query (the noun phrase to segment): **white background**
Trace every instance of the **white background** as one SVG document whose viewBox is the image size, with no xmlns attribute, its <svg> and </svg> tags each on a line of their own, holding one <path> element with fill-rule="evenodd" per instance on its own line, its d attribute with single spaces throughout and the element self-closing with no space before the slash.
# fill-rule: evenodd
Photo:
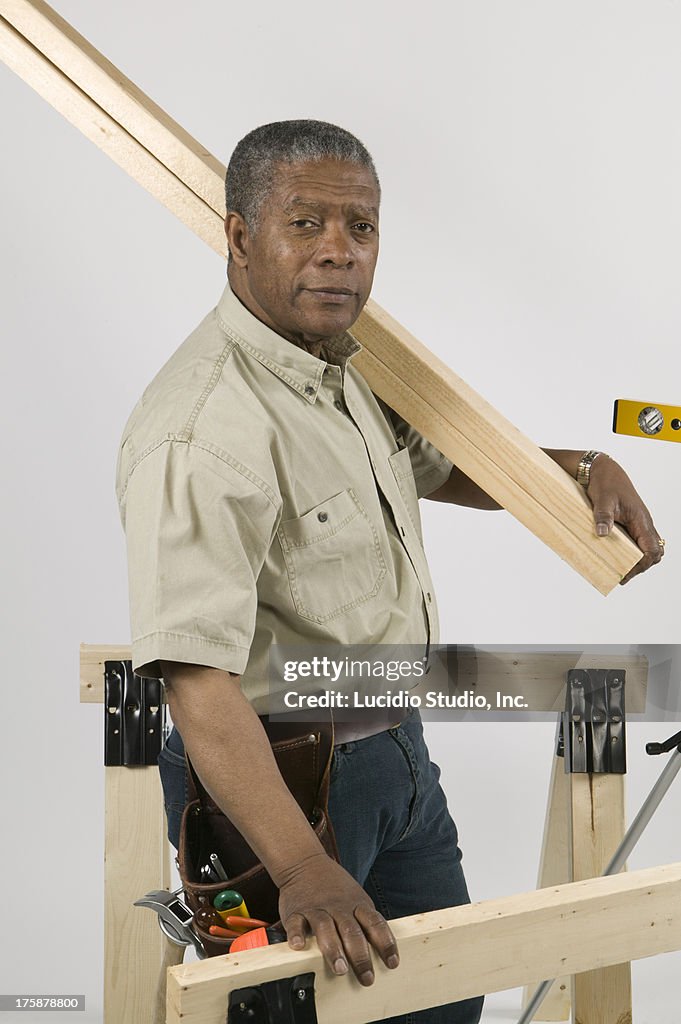
<svg viewBox="0 0 681 1024">
<path fill-rule="evenodd" d="M 614 398 L 681 404 L 679 259 L 681 154 L 679 118 L 681 6 L 672 0 L 425 2 L 402 9 L 384 1 L 325 6 L 303 0 L 254 4 L 57 0 L 56 9 L 209 149 L 226 161 L 237 139 L 260 122 L 310 116 L 341 123 L 365 141 L 375 157 L 383 187 L 382 252 L 373 296 L 523 430 L 544 446 L 604 449 L 624 463 L 652 510 L 669 547 L 664 566 L 604 599 L 507 515 L 478 513 L 424 503 L 426 541 L 439 594 L 444 641 L 471 644 L 674 643 L 678 638 L 680 446 L 610 434 Z M 78 705 L 78 644 L 128 642 L 126 555 L 112 486 L 118 440 L 128 413 L 157 369 L 218 299 L 225 276 L 221 260 L 11 73 L 0 67 L 3 118 L 2 407 L 4 445 L 3 560 L 4 699 L 2 720 L 3 884 L 7 925 L 1 943 L 0 991 L 86 992 L 91 1021 L 101 1013 L 103 776 L 101 708 Z M 534 884 L 553 729 L 541 726 L 466 725 L 429 727 L 460 828 L 474 898 L 530 889 Z M 669 1024 L 679 1018 L 678 958 L 666 957 L 637 968 L 637 1024 Z M 641 863 L 678 860 L 678 794 L 671 795 Z M 643 795 L 661 766 L 632 756 L 632 793 Z M 490 999 L 486 1020 L 511 1021 L 512 998 Z M 647 728 L 634 726 L 630 745 L 640 748 Z"/>
</svg>

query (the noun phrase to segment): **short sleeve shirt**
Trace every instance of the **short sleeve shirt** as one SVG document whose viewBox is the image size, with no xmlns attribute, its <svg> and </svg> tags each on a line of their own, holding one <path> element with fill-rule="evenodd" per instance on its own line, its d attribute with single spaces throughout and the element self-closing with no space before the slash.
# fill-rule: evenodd
<svg viewBox="0 0 681 1024">
<path fill-rule="evenodd" d="M 377 400 L 350 360 L 361 347 L 349 332 L 325 345 L 322 360 L 293 345 L 254 317 L 227 286 L 217 306 L 164 365 L 144 393 L 127 422 L 119 451 L 116 488 L 127 544 L 133 668 L 140 675 L 161 677 L 160 659 L 211 666 L 241 675 L 241 687 L 260 715 L 268 712 L 270 648 L 272 644 L 426 644 L 438 642 L 436 601 L 422 543 L 418 499 L 444 484 L 452 468 L 448 460 L 391 410 Z"/>
</svg>

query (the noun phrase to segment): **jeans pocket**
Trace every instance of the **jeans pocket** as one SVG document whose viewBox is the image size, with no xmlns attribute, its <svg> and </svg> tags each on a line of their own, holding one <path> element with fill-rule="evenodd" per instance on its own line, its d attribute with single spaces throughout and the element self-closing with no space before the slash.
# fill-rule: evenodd
<svg viewBox="0 0 681 1024">
<path fill-rule="evenodd" d="M 183 811 L 188 799 L 187 774 L 185 757 L 169 749 L 167 745 L 162 748 L 157 759 L 163 792 L 164 802 L 168 824 L 168 839 L 177 850 L 179 845 L 180 825 Z"/>
</svg>

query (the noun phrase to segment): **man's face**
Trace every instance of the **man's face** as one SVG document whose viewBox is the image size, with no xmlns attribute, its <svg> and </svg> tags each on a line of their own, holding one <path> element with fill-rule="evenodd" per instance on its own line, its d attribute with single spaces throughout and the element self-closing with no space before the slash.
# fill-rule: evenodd
<svg viewBox="0 0 681 1024">
<path fill-rule="evenodd" d="M 254 234 L 250 233 L 238 215 L 228 214 L 226 227 L 233 259 L 230 279 L 237 295 L 255 315 L 282 336 L 305 348 L 342 333 L 355 322 L 370 293 L 378 252 L 378 189 L 370 170 L 347 161 L 326 161 L 276 165 L 274 188 L 264 202 Z"/>
</svg>

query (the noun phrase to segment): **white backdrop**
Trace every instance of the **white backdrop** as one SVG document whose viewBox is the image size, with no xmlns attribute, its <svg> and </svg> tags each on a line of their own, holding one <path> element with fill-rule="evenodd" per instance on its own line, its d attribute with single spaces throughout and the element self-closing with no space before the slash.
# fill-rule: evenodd
<svg viewBox="0 0 681 1024">
<path fill-rule="evenodd" d="M 315 117 L 336 122 L 360 135 L 374 155 L 383 184 L 382 251 L 373 296 L 523 430 L 544 446 L 605 449 L 624 464 L 651 508 L 669 549 L 663 567 L 603 599 L 505 513 L 487 514 L 423 503 L 426 541 L 438 590 L 445 641 L 464 643 L 674 643 L 678 638 L 680 446 L 610 434 L 614 398 L 681 404 L 679 255 L 681 155 L 679 120 L 681 6 L 664 0 L 424 2 L 404 13 L 386 0 L 325 6 L 305 0 L 255 5 L 151 0 L 110 4 L 55 0 L 57 10 L 213 152 L 226 161 L 236 141 L 254 125 L 279 118 Z M 98 1020 L 101 982 L 102 709 L 78 705 L 78 644 L 129 641 L 125 553 L 113 488 L 116 447 L 128 413 L 155 371 L 217 300 L 225 267 L 214 254 L 9 71 L 0 66 L 3 119 L 3 308 L 4 572 L 3 821 L 11 827 L 1 855 L 10 926 L 2 940 L 0 990 L 86 991 L 90 1020 Z M 428 728 L 462 829 L 471 887 L 476 898 L 533 887 L 552 730 L 536 725 L 516 727 L 467 725 Z M 678 957 L 646 964 L 638 1023 L 664 1024 L 678 1017 Z M 677 860 L 679 833 L 669 809 L 645 863 Z M 58 924 L 37 942 L 31 912 L 48 904 Z M 506 1020 L 510 999 L 489 1003 L 488 1019 Z M 639 788 L 659 770 L 638 758 Z M 38 945 L 50 954 L 36 960 L 26 954 Z"/>
</svg>

